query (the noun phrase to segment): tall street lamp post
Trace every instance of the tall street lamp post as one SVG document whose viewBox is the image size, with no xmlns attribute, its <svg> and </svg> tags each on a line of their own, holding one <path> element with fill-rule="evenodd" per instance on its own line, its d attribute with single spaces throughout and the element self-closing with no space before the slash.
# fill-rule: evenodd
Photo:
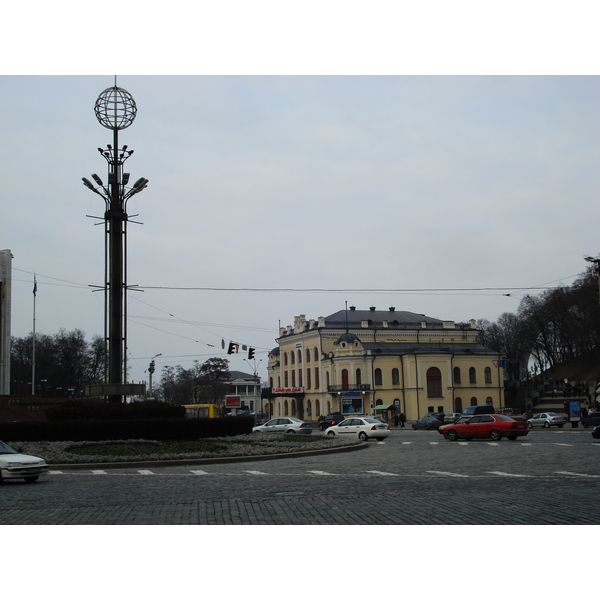
<svg viewBox="0 0 600 600">
<path fill-rule="evenodd" d="M 139 178 L 132 187 L 127 187 L 130 175 L 123 172 L 123 164 L 134 153 L 125 146 L 119 148 L 118 132 L 130 126 L 136 117 L 137 109 L 134 99 L 127 91 L 116 86 L 116 81 L 114 86 L 103 91 L 95 102 L 95 114 L 101 125 L 113 131 L 113 145 L 108 144 L 107 149 L 97 148 L 108 163 L 108 182 L 106 186 L 97 174 L 91 175 L 96 185 L 82 177 L 84 185 L 104 199 L 106 208 L 104 217 L 105 229 L 105 352 L 108 345 L 108 356 L 105 362 L 105 375 L 107 395 L 111 401 L 121 402 L 124 391 L 124 374 L 126 373 L 125 350 L 127 346 L 126 333 L 126 299 L 127 277 L 126 229 L 129 219 L 126 210 L 127 200 L 147 187 L 148 179 Z"/>
</svg>

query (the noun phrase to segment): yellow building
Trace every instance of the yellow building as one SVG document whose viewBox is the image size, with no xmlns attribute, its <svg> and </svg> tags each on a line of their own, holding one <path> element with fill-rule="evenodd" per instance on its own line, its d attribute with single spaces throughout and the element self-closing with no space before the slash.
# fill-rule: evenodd
<svg viewBox="0 0 600 600">
<path fill-rule="evenodd" d="M 408 420 L 415 420 L 430 412 L 462 412 L 465 406 L 489 404 L 497 408 L 503 407 L 503 369 L 499 366 L 500 356 L 479 344 L 475 321 L 457 323 L 390 308 L 384 311 L 371 307 L 368 311 L 351 307 L 328 316 L 306 321 L 305 315 L 295 316 L 294 325 L 281 328 L 276 348 L 269 354 L 268 375 L 272 417 L 289 416 L 314 420 L 335 410 L 347 414 L 373 414 L 391 418 L 394 413 L 403 412 Z"/>
</svg>

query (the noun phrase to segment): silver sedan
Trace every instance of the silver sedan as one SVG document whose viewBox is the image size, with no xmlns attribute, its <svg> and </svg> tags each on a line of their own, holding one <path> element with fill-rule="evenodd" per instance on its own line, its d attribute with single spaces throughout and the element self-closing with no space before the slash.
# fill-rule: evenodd
<svg viewBox="0 0 600 600">
<path fill-rule="evenodd" d="M 533 428 L 535 426 L 540 426 L 546 428 L 553 426 L 563 427 L 566 421 L 565 421 L 564 417 L 554 412 L 546 412 L 544 413 L 540 413 L 535 415 L 531 418 L 527 420 L 528 426 L 529 428 Z"/>
<path fill-rule="evenodd" d="M 252 432 L 268 433 L 305 434 L 312 434 L 312 427 L 310 422 L 291 417 L 281 417 L 272 419 L 261 425 L 255 426 L 252 430 Z"/>
</svg>

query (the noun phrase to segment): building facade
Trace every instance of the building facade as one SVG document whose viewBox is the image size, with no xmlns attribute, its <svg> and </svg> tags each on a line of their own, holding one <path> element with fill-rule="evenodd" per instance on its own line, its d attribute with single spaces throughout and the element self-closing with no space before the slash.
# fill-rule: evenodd
<svg viewBox="0 0 600 600">
<path fill-rule="evenodd" d="M 504 407 L 503 372 L 498 354 L 480 345 L 475 321 L 457 323 L 390 308 L 384 311 L 371 307 L 368 311 L 351 307 L 328 316 L 306 321 L 305 314 L 295 317 L 293 326 L 281 328 L 277 347 L 269 353 L 268 374 L 268 388 L 263 394 L 269 397 L 272 416 L 293 416 L 303 419 L 314 419 L 335 411 L 345 414 L 381 415 L 389 419 L 393 414 L 403 412 L 408 420 L 415 420 L 430 412 L 461 412 L 465 406 L 489 404 L 497 408 Z"/>
</svg>

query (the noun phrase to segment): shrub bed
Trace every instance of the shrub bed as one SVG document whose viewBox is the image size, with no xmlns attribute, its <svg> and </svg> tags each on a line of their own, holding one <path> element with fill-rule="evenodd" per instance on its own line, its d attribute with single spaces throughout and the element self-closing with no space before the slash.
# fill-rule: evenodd
<svg viewBox="0 0 600 600">
<path fill-rule="evenodd" d="M 90 420 L 0 423 L 0 440 L 32 441 L 88 441 L 138 439 L 165 440 L 185 440 L 245 434 L 251 432 L 254 422 L 253 417 L 242 416 L 213 419 L 194 418 L 103 420 Z"/>
</svg>

